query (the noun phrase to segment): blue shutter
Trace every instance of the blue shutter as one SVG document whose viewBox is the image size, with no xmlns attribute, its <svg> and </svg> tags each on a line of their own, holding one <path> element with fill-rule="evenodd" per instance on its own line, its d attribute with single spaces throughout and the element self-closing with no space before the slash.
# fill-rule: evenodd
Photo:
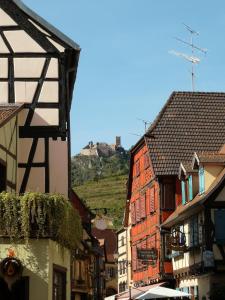
<svg viewBox="0 0 225 300">
<path fill-rule="evenodd" d="M 204 168 L 202 167 L 200 167 L 199 172 L 199 192 L 200 194 L 204 193 L 205 189 L 204 174 Z"/>
<path fill-rule="evenodd" d="M 186 202 L 186 195 L 185 182 L 183 181 L 181 182 L 182 192 L 182 204 L 185 204 Z"/>
<path fill-rule="evenodd" d="M 191 201 L 193 198 L 193 185 L 192 180 L 192 176 L 191 174 L 188 178 L 188 182 L 189 192 L 189 200 Z"/>
<path fill-rule="evenodd" d="M 225 245 L 225 210 L 223 209 L 219 209 L 221 210 L 215 210 L 215 235 L 217 244 L 221 245 Z"/>
</svg>

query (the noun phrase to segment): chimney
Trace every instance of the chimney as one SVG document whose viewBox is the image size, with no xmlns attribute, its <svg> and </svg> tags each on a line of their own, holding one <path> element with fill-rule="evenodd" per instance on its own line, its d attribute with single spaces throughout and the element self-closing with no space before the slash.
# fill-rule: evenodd
<svg viewBox="0 0 225 300">
<path fill-rule="evenodd" d="M 120 147 L 121 145 L 121 137 L 120 136 L 116 136 L 116 147 Z"/>
</svg>

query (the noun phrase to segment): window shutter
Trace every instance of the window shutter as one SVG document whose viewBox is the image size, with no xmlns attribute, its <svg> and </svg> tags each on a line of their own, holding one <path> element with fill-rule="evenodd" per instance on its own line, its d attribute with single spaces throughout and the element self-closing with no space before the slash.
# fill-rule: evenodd
<svg viewBox="0 0 225 300">
<path fill-rule="evenodd" d="M 133 271 L 136 271 L 137 267 L 137 251 L 136 246 L 132 246 L 132 267 Z"/>
<path fill-rule="evenodd" d="M 136 163 L 136 176 L 139 176 L 140 174 L 140 161 L 139 159 Z"/>
<path fill-rule="evenodd" d="M 216 241 L 218 245 L 225 245 L 225 210 L 223 209 L 219 209 L 221 210 L 215 210 L 215 233 Z"/>
<path fill-rule="evenodd" d="M 135 203 L 131 203 L 131 221 L 132 225 L 135 225 L 136 224 L 136 220 L 135 207 Z"/>
<path fill-rule="evenodd" d="M 189 229 L 189 238 L 190 236 L 189 242 L 189 246 L 192 247 L 193 247 L 194 243 L 194 232 L 193 219 L 191 219 L 189 223 L 190 228 Z"/>
<path fill-rule="evenodd" d="M 147 153 L 145 153 L 144 158 L 144 168 L 147 169 L 149 167 L 150 163 L 149 158 L 149 154 Z"/>
<path fill-rule="evenodd" d="M 186 192 L 185 185 L 185 181 L 183 181 L 181 182 L 182 194 L 182 204 L 184 205 L 186 202 Z"/>
<path fill-rule="evenodd" d="M 155 189 L 153 186 L 150 190 L 150 213 L 153 213 L 155 210 Z"/>
<path fill-rule="evenodd" d="M 188 182 L 189 194 L 189 200 L 191 201 L 193 198 L 193 185 L 192 180 L 192 176 L 191 174 L 188 178 Z"/>
<path fill-rule="evenodd" d="M 202 167 L 200 167 L 199 172 L 199 192 L 200 194 L 204 193 L 205 188 L 204 175 L 204 168 Z"/>
<path fill-rule="evenodd" d="M 136 203 L 136 221 L 139 222 L 140 220 L 140 199 L 137 199 L 135 203 Z"/>
<path fill-rule="evenodd" d="M 146 216 L 146 203 L 145 194 L 143 194 L 140 199 L 140 208 L 141 218 L 145 218 Z"/>
</svg>

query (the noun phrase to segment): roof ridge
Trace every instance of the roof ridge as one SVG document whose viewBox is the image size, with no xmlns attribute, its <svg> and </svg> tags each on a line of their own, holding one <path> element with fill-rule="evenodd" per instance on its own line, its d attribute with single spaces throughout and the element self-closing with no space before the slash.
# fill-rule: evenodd
<svg viewBox="0 0 225 300">
<path fill-rule="evenodd" d="M 156 117 L 152 124 L 149 128 L 146 133 L 149 134 L 154 130 L 164 113 L 167 108 L 171 102 L 173 98 L 176 93 L 175 91 L 173 92 L 172 92 L 170 96 L 164 105 L 161 110 Z"/>
<path fill-rule="evenodd" d="M 196 94 L 194 95 L 199 94 L 205 94 L 203 95 L 207 94 L 211 94 L 215 95 L 216 94 L 225 96 L 223 95 L 225 95 L 225 91 L 223 92 L 219 91 L 221 92 L 217 91 L 219 92 L 211 91 L 175 91 L 172 93 L 179 94 Z"/>
<path fill-rule="evenodd" d="M 163 115 L 165 111 L 171 102 L 173 100 L 174 96 L 179 95 L 185 95 L 183 94 L 192 95 L 211 95 L 209 94 L 220 96 L 225 96 L 225 92 L 213 92 L 195 91 L 173 91 L 164 105 L 156 117 L 152 124 L 147 131 L 147 134 L 151 133 L 155 128 L 158 123 Z"/>
<path fill-rule="evenodd" d="M 74 50 L 79 51 L 81 50 L 80 46 L 69 37 L 53 25 L 51 24 L 39 15 L 33 10 L 31 9 L 25 4 L 20 0 L 10 0 L 18 7 L 27 15 L 36 22 L 42 27 L 48 30 L 52 34 L 56 36 L 66 44 L 74 49 Z"/>
</svg>

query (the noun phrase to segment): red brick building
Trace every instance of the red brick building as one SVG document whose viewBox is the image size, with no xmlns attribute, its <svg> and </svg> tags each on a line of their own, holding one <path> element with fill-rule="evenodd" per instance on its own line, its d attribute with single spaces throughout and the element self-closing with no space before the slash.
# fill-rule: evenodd
<svg viewBox="0 0 225 300">
<path fill-rule="evenodd" d="M 194 151 L 218 151 L 225 141 L 225 93 L 217 93 L 180 92 L 174 92 L 170 97 L 158 116 L 147 132 L 137 143 L 131 150 L 131 156 L 130 171 L 128 189 L 129 211 L 132 223 L 131 234 L 132 260 L 132 279 L 135 285 L 144 285 L 163 281 L 167 281 L 173 286 L 173 273 L 170 254 L 170 250 L 166 246 L 165 236 L 160 228 L 161 224 L 171 215 L 177 205 L 181 203 L 181 190 L 178 178 L 178 173 L 180 161 L 186 162 L 190 160 Z M 142 260 L 138 258 L 139 249 L 147 249 L 152 249 L 156 256 L 156 259 L 148 261 L 148 265 Z"/>
</svg>

